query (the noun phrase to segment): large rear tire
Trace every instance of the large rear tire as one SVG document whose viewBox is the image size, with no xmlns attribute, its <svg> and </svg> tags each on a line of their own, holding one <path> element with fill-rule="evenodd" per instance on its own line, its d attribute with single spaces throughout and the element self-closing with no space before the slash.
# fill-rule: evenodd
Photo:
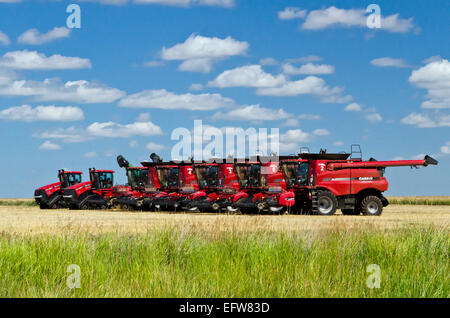
<svg viewBox="0 0 450 318">
<path fill-rule="evenodd" d="M 361 208 L 363 215 L 373 216 L 377 216 L 381 215 L 383 209 L 383 205 L 380 199 L 376 196 L 366 196 L 361 203 Z"/>
<path fill-rule="evenodd" d="M 333 193 L 330 192 L 330 191 L 322 190 L 318 192 L 317 201 L 318 199 L 318 205 L 317 214 L 320 215 L 334 215 L 336 211 L 338 203 L 336 198 Z"/>
</svg>

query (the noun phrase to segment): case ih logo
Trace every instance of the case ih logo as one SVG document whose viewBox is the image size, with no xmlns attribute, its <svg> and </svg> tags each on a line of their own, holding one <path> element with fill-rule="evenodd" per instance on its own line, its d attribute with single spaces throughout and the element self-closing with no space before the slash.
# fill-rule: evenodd
<svg viewBox="0 0 450 318">
<path fill-rule="evenodd" d="M 318 166 L 319 164 L 320 171 L 325 171 L 325 166 L 327 166 L 323 163 L 319 163 Z"/>
</svg>

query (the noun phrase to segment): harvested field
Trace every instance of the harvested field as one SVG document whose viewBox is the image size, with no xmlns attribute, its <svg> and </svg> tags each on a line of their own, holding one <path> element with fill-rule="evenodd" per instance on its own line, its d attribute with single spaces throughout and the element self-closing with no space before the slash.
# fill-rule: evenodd
<svg viewBox="0 0 450 318">
<path fill-rule="evenodd" d="M 216 214 L 182 213 L 127 212 L 114 210 L 98 211 L 41 210 L 35 206 L 0 206 L 0 231 L 19 234 L 62 233 L 84 231 L 94 234 L 113 232 L 126 233 L 143 233 L 160 229 L 170 228 L 188 231 L 211 232 L 236 232 L 270 231 L 295 232 L 309 230 L 334 229 L 338 228 L 345 229 L 391 229 L 409 226 L 431 225 L 448 229 L 450 224 L 450 206 L 391 205 L 385 208 L 383 213 L 380 217 L 360 216 L 344 216 L 339 213 L 330 217 L 306 215 L 283 215 L 279 216 L 267 215 L 236 215 Z"/>
</svg>

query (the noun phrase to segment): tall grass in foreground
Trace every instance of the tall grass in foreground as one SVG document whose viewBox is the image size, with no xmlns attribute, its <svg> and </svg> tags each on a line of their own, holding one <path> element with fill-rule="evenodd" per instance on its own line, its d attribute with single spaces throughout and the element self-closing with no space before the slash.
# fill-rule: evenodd
<svg viewBox="0 0 450 318">
<path fill-rule="evenodd" d="M 445 230 L 411 228 L 395 231 L 337 231 L 300 234 L 257 232 L 248 234 L 236 233 L 219 233 L 212 235 L 177 232 L 168 230 L 142 235 L 117 235 L 113 234 L 94 236 L 86 234 L 51 236 L 17 237 L 4 234 L 0 236 L 0 297 L 7 297 L 446 297 L 450 297 L 449 258 L 449 233 Z M 71 264 L 78 264 L 81 270 L 81 288 L 69 290 L 66 285 L 67 267 Z M 381 289 L 369 289 L 366 285 L 366 280 L 369 275 L 366 271 L 368 264 L 378 264 L 381 269 Z"/>
</svg>

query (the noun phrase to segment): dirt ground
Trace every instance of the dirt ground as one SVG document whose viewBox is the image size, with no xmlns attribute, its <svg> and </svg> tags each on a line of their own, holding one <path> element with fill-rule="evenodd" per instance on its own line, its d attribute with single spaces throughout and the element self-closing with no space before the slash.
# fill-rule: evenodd
<svg viewBox="0 0 450 318">
<path fill-rule="evenodd" d="M 216 214 L 186 213 L 127 212 L 114 210 L 98 211 L 41 210 L 37 207 L 15 206 L 0 206 L 0 233 L 17 234 L 65 233 L 86 232 L 93 234 L 106 233 L 143 233 L 161 229 L 173 228 L 183 231 L 219 232 L 228 231 L 279 231 L 296 232 L 322 230 L 337 228 L 346 230 L 357 229 L 393 229 L 410 225 L 432 225 L 445 230 L 450 230 L 450 206 L 393 205 L 384 208 L 383 214 L 379 217 L 359 216 L 345 216 L 338 213 L 333 216 L 287 215 L 273 216 L 238 215 Z"/>
</svg>

